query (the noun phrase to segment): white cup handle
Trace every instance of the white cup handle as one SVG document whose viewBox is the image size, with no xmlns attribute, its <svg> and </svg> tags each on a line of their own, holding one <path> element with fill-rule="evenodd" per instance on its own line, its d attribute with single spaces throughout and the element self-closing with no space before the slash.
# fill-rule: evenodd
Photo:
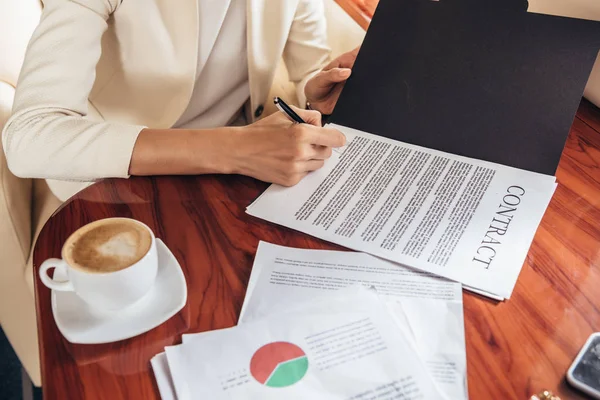
<svg viewBox="0 0 600 400">
<path fill-rule="evenodd" d="M 52 258 L 43 262 L 39 268 L 39 272 L 40 278 L 44 285 L 53 290 L 62 291 L 74 291 L 73 285 L 70 280 L 62 281 L 56 281 L 48 276 L 47 271 L 52 268 L 55 268 L 55 270 L 60 270 L 64 271 L 66 276 L 67 264 L 61 259 L 56 258 Z"/>
</svg>

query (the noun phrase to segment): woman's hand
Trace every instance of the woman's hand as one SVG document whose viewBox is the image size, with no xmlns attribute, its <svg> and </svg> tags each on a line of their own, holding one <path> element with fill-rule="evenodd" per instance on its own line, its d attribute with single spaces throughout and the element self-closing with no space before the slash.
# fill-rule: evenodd
<svg viewBox="0 0 600 400">
<path fill-rule="evenodd" d="M 338 57 L 329 64 L 320 72 L 307 82 L 305 89 L 306 100 L 312 105 L 310 106 L 324 114 L 331 114 L 342 90 L 345 82 L 350 75 L 359 50 L 359 46 L 352 51 L 345 53 Z"/>
<path fill-rule="evenodd" d="M 293 124 L 283 113 L 278 112 L 248 126 L 238 128 L 231 136 L 230 160 L 232 164 L 231 172 L 253 177 L 262 181 L 271 182 L 286 186 L 292 186 L 296 184 L 311 171 L 317 170 L 323 166 L 325 160 L 331 156 L 333 147 L 342 147 L 345 143 L 345 136 L 337 130 L 321 127 L 321 115 L 318 111 L 294 109 L 307 123 L 303 124 Z"/>
<path fill-rule="evenodd" d="M 141 131 L 134 148 L 129 171 L 130 175 L 165 175 L 223 173 L 236 173 L 287 186 L 296 185 L 306 174 L 323 166 L 325 160 L 331 156 L 333 147 L 342 147 L 345 143 L 345 137 L 340 131 L 321 127 L 321 116 L 320 112 L 293 108 L 308 123 L 304 124 L 293 124 L 283 113 L 278 112 L 250 125 L 243 127 L 227 127 L 201 130 L 179 129 L 145 129 Z"/>
</svg>

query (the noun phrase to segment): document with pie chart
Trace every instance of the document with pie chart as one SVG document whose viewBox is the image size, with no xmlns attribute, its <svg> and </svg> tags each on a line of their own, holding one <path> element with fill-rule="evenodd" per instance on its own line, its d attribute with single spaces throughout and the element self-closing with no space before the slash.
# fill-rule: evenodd
<svg viewBox="0 0 600 400">
<path fill-rule="evenodd" d="M 165 348 L 177 399 L 332 399 L 361 400 L 368 399 L 389 400 L 444 399 L 410 341 L 399 327 L 386 305 L 375 292 L 362 288 L 353 287 L 318 296 L 312 301 L 290 308 L 284 313 L 273 314 L 265 318 L 219 331 L 186 336 L 183 345 Z"/>
<path fill-rule="evenodd" d="M 394 315 L 401 321 L 400 327 L 414 342 L 417 351 L 440 390 L 453 400 L 468 400 L 467 368 L 461 284 L 404 267 L 368 254 L 355 252 L 302 249 L 282 246 L 260 241 L 257 250 L 239 321 L 242 324 L 288 308 L 292 305 L 312 299 L 317 295 L 356 285 L 373 288 L 390 307 Z"/>
</svg>

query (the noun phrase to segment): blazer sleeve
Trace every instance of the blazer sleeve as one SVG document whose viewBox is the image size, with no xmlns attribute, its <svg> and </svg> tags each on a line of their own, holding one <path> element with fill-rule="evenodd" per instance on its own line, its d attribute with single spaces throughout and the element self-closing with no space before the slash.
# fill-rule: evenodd
<svg viewBox="0 0 600 400">
<path fill-rule="evenodd" d="M 88 98 L 95 79 L 95 69 L 101 54 L 101 38 L 107 27 L 107 21 L 122 0 L 45 0 L 42 16 L 29 44 L 17 86 L 12 115 L 5 126 L 2 135 L 2 142 L 9 167 L 15 175 L 23 177 L 86 181 L 109 177 L 127 177 L 132 152 L 139 133 L 144 127 L 105 121 L 95 122 L 88 119 Z"/>
<path fill-rule="evenodd" d="M 331 50 L 327 42 L 327 28 L 323 0 L 299 0 L 299 2 L 284 50 L 283 57 L 289 74 L 290 80 L 296 84 L 299 103 L 302 107 L 306 102 L 304 91 L 306 83 L 330 61 Z"/>
</svg>

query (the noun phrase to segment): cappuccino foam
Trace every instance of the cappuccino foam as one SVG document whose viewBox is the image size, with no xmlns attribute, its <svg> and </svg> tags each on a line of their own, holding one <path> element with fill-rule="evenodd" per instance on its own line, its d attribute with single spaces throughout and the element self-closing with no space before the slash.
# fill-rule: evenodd
<svg viewBox="0 0 600 400">
<path fill-rule="evenodd" d="M 106 219 L 89 225 L 74 233 L 70 239 L 65 257 L 71 266 L 90 272 L 104 273 L 122 270 L 138 262 L 150 249 L 152 238 L 147 229 L 142 225 L 132 220 L 122 219 Z"/>
</svg>

